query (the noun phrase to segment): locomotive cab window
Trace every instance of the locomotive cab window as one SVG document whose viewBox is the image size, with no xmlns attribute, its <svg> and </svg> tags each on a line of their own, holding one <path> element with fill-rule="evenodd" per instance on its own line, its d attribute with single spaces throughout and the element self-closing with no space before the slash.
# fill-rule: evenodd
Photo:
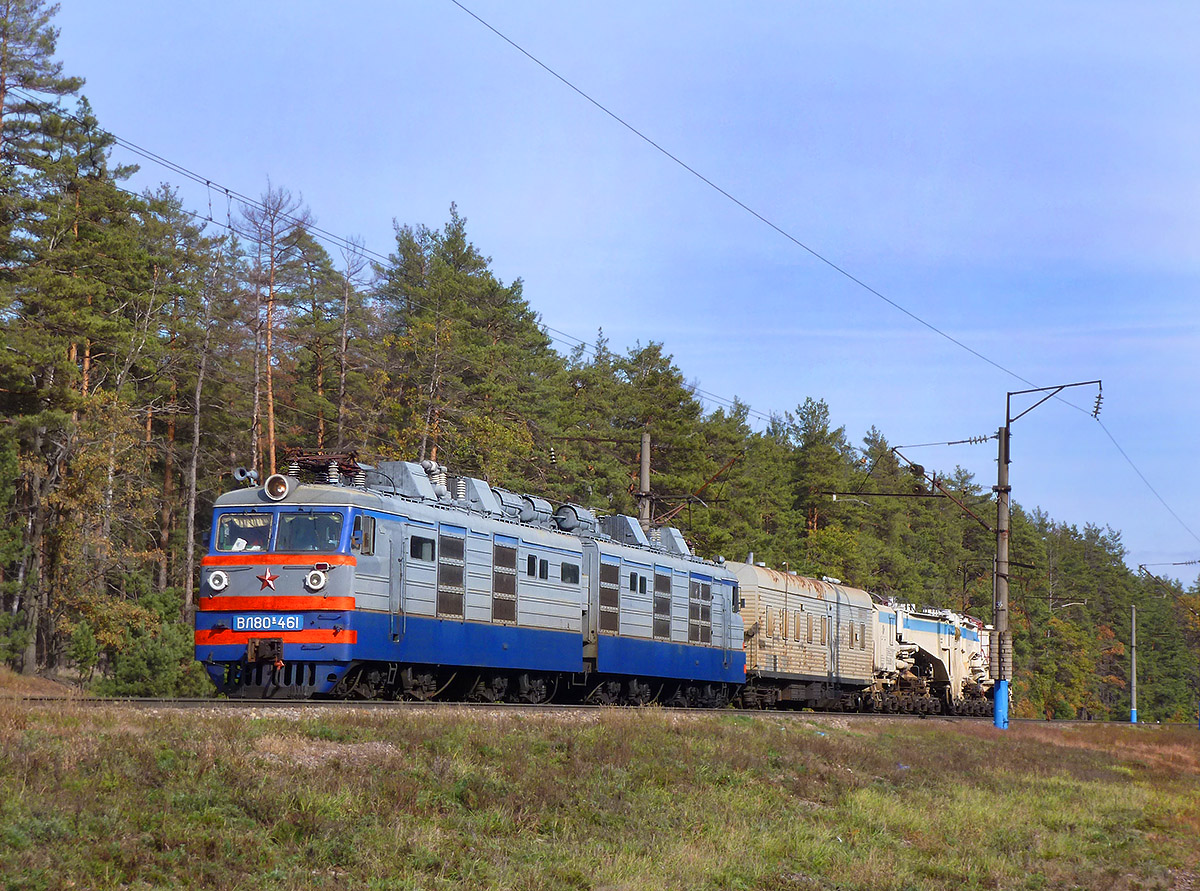
<svg viewBox="0 0 1200 891">
<path fill-rule="evenodd" d="M 324 553 L 339 550 L 344 516 L 339 512 L 302 512 L 281 514 L 274 550 L 278 552 L 291 553 L 313 552 Z"/>
<path fill-rule="evenodd" d="M 216 550 L 220 552 L 265 551 L 269 543 L 273 514 L 223 514 L 219 520 L 216 541 Z"/>
<path fill-rule="evenodd" d="M 435 558 L 435 544 L 434 540 L 421 537 L 413 536 L 410 541 L 410 558 L 414 560 L 418 560 L 426 562 L 433 562 Z"/>
</svg>

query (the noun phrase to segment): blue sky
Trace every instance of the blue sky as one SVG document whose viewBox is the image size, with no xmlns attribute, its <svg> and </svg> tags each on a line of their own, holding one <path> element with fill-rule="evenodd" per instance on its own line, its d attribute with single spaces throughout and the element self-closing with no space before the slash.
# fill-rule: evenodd
<svg viewBox="0 0 1200 891">
<path fill-rule="evenodd" d="M 609 109 L 799 240 L 916 315 L 1038 386 L 1103 378 L 1106 428 L 1190 530 L 1172 517 L 1086 412 L 1048 402 L 1014 426 L 1012 478 L 1015 500 L 1071 524 L 1121 529 L 1131 565 L 1200 559 L 1200 486 L 1195 475 L 1200 329 L 1200 6 L 1190 3 L 942 4 L 634 2 L 598 4 L 464 0 L 466 6 Z M 321 226 L 388 253 L 393 223 L 441 225 L 455 201 L 472 237 L 503 280 L 524 279 L 526 296 L 548 326 L 590 341 L 601 327 L 615 348 L 659 340 L 698 387 L 766 413 L 791 410 L 808 396 L 824 398 L 855 443 L 874 424 L 895 444 L 953 440 L 994 432 L 1003 421 L 1005 392 L 1028 386 L 924 328 L 754 219 L 567 88 L 448 0 L 418 2 L 160 2 L 61 0 L 59 53 L 69 73 L 80 74 L 103 126 L 236 191 L 257 196 L 270 180 L 303 195 Z M 945 471 L 960 463 L 988 486 L 995 476 L 994 442 L 983 446 L 911 450 L 909 456 Z M 180 183 L 186 203 L 206 212 L 209 193 Z M 144 163 L 138 187 L 172 179 L 166 171 Z M 1155 570 L 1192 581 L 1196 568 L 1161 566 Z M 1071 401 L 1090 411 L 1094 391 L 1079 390 Z M 224 216 L 224 199 L 213 192 L 214 215 Z"/>
</svg>

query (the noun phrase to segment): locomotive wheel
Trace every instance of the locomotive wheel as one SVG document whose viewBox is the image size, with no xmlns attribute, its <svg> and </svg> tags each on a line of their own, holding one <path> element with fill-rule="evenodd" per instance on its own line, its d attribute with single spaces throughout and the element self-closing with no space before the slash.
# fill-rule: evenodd
<svg viewBox="0 0 1200 891">
<path fill-rule="evenodd" d="M 468 697 L 471 701 L 482 702 L 501 702 L 506 699 L 509 687 L 509 679 L 501 675 L 493 675 L 487 678 L 480 676 L 472 687 Z"/>
<path fill-rule="evenodd" d="M 668 697 L 665 703 L 668 707 L 681 708 L 685 708 L 689 706 L 688 698 L 682 687 L 677 687 L 673 693 Z"/>
<path fill-rule="evenodd" d="M 514 697 L 516 701 L 528 704 L 539 704 L 547 701 L 550 697 L 545 679 L 537 676 L 531 677 L 527 674 L 521 674 L 517 680 L 517 693 Z"/>
<path fill-rule="evenodd" d="M 930 705 L 930 714 L 939 715 L 943 713 L 943 703 L 941 699 L 936 697 L 932 697 Z"/>
<path fill-rule="evenodd" d="M 650 702 L 653 698 L 653 692 L 650 685 L 635 679 L 631 679 L 628 683 L 628 692 L 624 700 L 632 705 L 641 706 Z"/>
<path fill-rule="evenodd" d="M 603 681 L 594 688 L 585 698 L 586 703 L 597 705 L 614 705 L 619 701 L 621 693 L 619 681 Z"/>
<path fill-rule="evenodd" d="M 883 709 L 885 713 L 894 714 L 900 711 L 901 705 L 899 697 L 895 693 L 885 695 L 883 702 Z"/>
</svg>

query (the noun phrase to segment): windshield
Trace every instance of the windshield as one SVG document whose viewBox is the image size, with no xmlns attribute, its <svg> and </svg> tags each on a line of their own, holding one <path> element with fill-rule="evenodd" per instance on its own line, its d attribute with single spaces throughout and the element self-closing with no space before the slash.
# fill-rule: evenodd
<svg viewBox="0 0 1200 891">
<path fill-rule="evenodd" d="M 299 512 L 281 514 L 274 548 L 275 552 L 318 552 L 325 553 L 339 550 L 343 523 L 343 514 L 336 512 Z"/>
<path fill-rule="evenodd" d="M 269 513 L 262 514 L 224 514 L 219 520 L 216 541 L 216 550 L 222 552 L 257 551 L 266 551 L 269 541 L 273 515 Z"/>
</svg>

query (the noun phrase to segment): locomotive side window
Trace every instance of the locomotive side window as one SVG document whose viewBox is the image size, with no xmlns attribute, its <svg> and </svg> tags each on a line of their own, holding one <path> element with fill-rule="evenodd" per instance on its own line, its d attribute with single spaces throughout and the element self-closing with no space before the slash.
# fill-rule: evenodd
<svg viewBox="0 0 1200 891">
<path fill-rule="evenodd" d="M 318 552 L 325 553 L 339 549 L 344 516 L 338 512 L 313 512 L 303 511 L 295 513 L 284 513 L 280 515 L 280 524 L 276 535 L 275 552 Z"/>
<path fill-rule="evenodd" d="M 531 578 L 536 578 L 538 558 L 534 555 L 529 555 L 527 561 L 527 576 Z"/>
<path fill-rule="evenodd" d="M 580 579 L 580 569 L 577 564 L 562 562 L 560 570 L 560 580 L 566 584 L 578 584 Z"/>
<path fill-rule="evenodd" d="M 671 576 L 668 569 L 667 574 L 656 572 L 654 576 L 653 627 L 653 636 L 657 638 L 666 639 L 670 637 L 671 599 Z"/>
<path fill-rule="evenodd" d="M 636 573 L 630 573 L 629 578 L 628 586 L 631 593 L 637 593 L 637 583 L 638 577 Z"/>
<path fill-rule="evenodd" d="M 515 622 L 517 618 L 517 547 L 515 539 L 510 542 L 498 538 L 494 544 L 493 555 L 493 593 L 492 610 L 493 622 Z"/>
<path fill-rule="evenodd" d="M 357 550 L 364 556 L 372 556 L 375 552 L 375 529 L 376 519 L 370 516 L 360 515 L 355 517 L 351 543 L 352 549 Z"/>
<path fill-rule="evenodd" d="M 220 552 L 265 551 L 268 547 L 273 514 L 223 514 L 219 520 L 216 541 L 216 550 Z"/>
<path fill-rule="evenodd" d="M 462 617 L 464 613 L 465 583 L 465 563 L 464 559 L 465 538 L 442 532 L 438 540 L 440 555 L 438 561 L 437 600 L 437 616 Z"/>
<path fill-rule="evenodd" d="M 613 633 L 619 632 L 620 586 L 620 568 L 618 564 L 602 562 L 600 567 L 599 580 L 599 601 L 600 607 L 599 626 L 600 632 Z"/>
<path fill-rule="evenodd" d="M 538 566 L 538 578 L 544 580 L 548 580 L 549 576 L 549 565 L 548 560 L 540 559 Z"/>
<path fill-rule="evenodd" d="M 415 560 L 419 560 L 427 562 L 433 562 L 435 558 L 435 542 L 431 539 L 413 536 L 410 541 L 410 557 Z"/>
</svg>

